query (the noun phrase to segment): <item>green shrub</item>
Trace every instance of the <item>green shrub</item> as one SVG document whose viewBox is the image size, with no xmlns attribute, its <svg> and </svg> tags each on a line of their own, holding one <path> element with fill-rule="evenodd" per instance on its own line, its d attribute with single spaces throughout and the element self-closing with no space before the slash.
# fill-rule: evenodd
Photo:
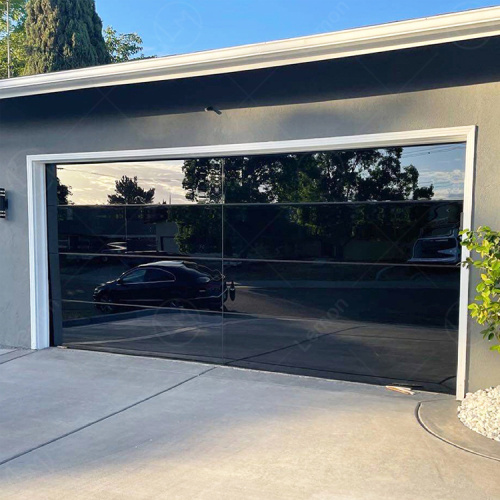
<svg viewBox="0 0 500 500">
<path fill-rule="evenodd" d="M 487 327 L 481 332 L 486 340 L 500 342 L 500 232 L 494 231 L 486 225 L 474 231 L 468 230 L 462 231 L 462 245 L 480 257 L 475 260 L 471 257 L 466 259 L 463 266 L 478 268 L 481 272 L 481 280 L 475 290 L 479 293 L 475 298 L 475 302 L 469 305 L 470 314 L 480 324 Z M 491 349 L 500 353 L 500 343 L 491 347 Z"/>
</svg>

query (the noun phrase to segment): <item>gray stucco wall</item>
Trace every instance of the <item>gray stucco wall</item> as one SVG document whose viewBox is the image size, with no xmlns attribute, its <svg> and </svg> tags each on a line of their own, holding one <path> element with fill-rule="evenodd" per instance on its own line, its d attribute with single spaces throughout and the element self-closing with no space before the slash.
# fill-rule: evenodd
<svg viewBox="0 0 500 500">
<path fill-rule="evenodd" d="M 478 125 L 474 226 L 485 224 L 500 228 L 500 144 L 499 135 L 500 97 L 499 38 L 462 44 L 455 44 L 327 62 L 222 76 L 84 91 L 0 101 L 0 185 L 8 190 L 10 199 L 9 221 L 0 221 L 0 345 L 30 347 L 27 195 L 26 188 L 26 155 L 31 154 L 171 147 L 337 136 L 471 125 Z M 482 341 L 477 328 L 470 322 L 468 391 L 500 383 L 500 358 Z M 220 116 L 202 111 L 208 105 L 215 105 L 224 112 Z"/>
</svg>

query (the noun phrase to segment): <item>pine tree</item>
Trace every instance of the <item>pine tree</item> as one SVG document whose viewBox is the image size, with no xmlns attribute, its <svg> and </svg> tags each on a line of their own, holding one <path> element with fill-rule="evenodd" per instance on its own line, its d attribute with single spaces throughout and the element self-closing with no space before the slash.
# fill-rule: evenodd
<svg viewBox="0 0 500 500">
<path fill-rule="evenodd" d="M 119 180 L 115 181 L 115 194 L 108 195 L 108 204 L 150 204 L 153 202 L 155 193 L 155 188 L 153 188 L 146 190 L 139 186 L 137 176 L 130 178 L 125 175 Z"/>
<path fill-rule="evenodd" d="M 95 0 L 29 0 L 27 7 L 26 29 L 28 53 L 28 61 L 25 74 L 38 74 L 99 65 L 110 63 L 110 59 L 102 33 L 102 22 L 96 11 Z"/>
</svg>

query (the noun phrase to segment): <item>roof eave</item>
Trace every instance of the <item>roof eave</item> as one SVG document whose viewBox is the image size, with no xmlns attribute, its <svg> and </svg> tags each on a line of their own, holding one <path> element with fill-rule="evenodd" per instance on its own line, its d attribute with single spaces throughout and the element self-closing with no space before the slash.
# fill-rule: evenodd
<svg viewBox="0 0 500 500">
<path fill-rule="evenodd" d="M 267 68 L 378 53 L 439 44 L 456 42 L 500 35 L 500 7 L 488 8 L 336 32 L 284 40 L 188 54 L 73 70 L 47 74 L 22 77 L 0 81 L 0 99 L 92 88 L 188 78 Z"/>
</svg>

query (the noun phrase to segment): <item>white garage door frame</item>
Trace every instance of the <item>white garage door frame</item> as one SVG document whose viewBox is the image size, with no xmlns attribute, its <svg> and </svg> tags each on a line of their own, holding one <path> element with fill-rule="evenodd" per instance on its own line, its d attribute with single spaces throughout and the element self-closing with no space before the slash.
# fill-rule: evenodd
<svg viewBox="0 0 500 500">
<path fill-rule="evenodd" d="M 397 146 L 411 146 L 453 143 L 466 143 L 463 227 L 470 228 L 472 224 L 477 126 L 472 126 L 419 130 L 362 135 L 268 142 L 138 150 L 90 152 L 36 155 L 27 157 L 28 206 L 29 218 L 30 296 L 31 338 L 31 349 L 42 349 L 50 347 L 49 277 L 48 260 L 48 241 L 46 187 L 46 166 L 50 164 L 158 160 L 168 160 L 198 157 L 227 156 L 247 154 L 263 154 L 392 147 Z M 469 271 L 465 268 L 461 270 L 457 384 L 457 399 L 464 399 L 466 386 L 468 302 L 469 292 Z M 464 249 L 463 260 L 469 256 L 469 252 Z"/>
</svg>

